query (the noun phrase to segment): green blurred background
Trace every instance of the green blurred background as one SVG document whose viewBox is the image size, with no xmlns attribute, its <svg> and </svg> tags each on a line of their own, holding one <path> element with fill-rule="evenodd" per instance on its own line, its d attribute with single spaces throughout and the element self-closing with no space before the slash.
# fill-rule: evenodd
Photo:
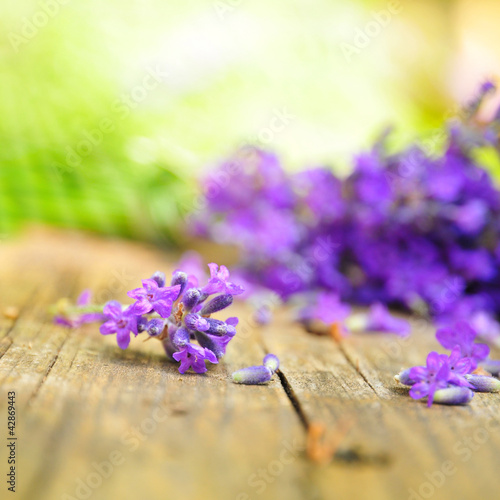
<svg viewBox="0 0 500 500">
<path fill-rule="evenodd" d="M 500 3 L 496 0 L 415 0 L 376 1 L 304 0 L 136 1 L 4 0 L 0 39 L 0 239 L 12 234 L 27 222 L 39 222 L 159 242 L 174 241 L 185 211 L 191 207 L 196 176 L 243 142 L 253 142 L 279 152 L 291 170 L 326 162 L 340 174 L 347 173 L 351 156 L 367 145 L 388 125 L 395 126 L 394 148 L 416 137 L 437 137 L 437 128 L 471 95 L 479 82 L 500 72 Z"/>
</svg>

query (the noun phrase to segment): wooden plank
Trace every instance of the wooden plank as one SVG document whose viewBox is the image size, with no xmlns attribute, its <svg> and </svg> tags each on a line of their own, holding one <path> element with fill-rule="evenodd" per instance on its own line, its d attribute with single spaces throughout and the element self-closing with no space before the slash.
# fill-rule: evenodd
<svg viewBox="0 0 500 500">
<path fill-rule="evenodd" d="M 47 306 L 64 294 L 75 298 L 83 287 L 91 287 L 102 301 L 114 298 L 126 301 L 126 291 L 157 269 L 172 270 L 174 257 L 153 248 L 117 240 L 105 240 L 79 234 L 31 233 L 27 239 L 0 247 L 0 312 L 7 306 L 19 306 L 20 318 L 0 320 L 0 415 L 5 415 L 7 390 L 17 391 L 19 449 L 19 498 L 46 500 L 76 498 L 106 499 L 169 498 L 273 499 L 418 498 L 469 499 L 480 495 L 492 497 L 499 444 L 498 395 L 478 394 L 468 408 L 427 407 L 408 398 L 406 389 L 397 386 L 391 377 L 403 367 L 423 363 L 427 352 L 438 347 L 427 324 L 415 325 L 416 332 L 407 342 L 391 335 L 355 334 L 338 344 L 329 337 L 313 336 L 291 321 L 291 313 L 282 307 L 271 324 L 263 329 L 254 325 L 250 311 L 241 305 L 235 306 L 242 322 L 223 362 L 211 368 L 205 376 L 180 376 L 174 365 L 166 361 L 159 342 L 136 340 L 126 352 L 118 349 L 113 338 L 101 336 L 93 324 L 78 330 L 66 330 L 51 324 L 46 314 Z M 231 384 L 230 373 L 237 368 L 260 363 L 265 352 L 275 352 L 281 359 L 281 375 L 265 387 L 250 387 Z M 309 454 L 318 461 L 306 460 L 306 434 L 309 438 Z M 321 460 L 331 452 L 333 460 Z M 0 460 L 6 463 L 5 447 Z"/>
</svg>

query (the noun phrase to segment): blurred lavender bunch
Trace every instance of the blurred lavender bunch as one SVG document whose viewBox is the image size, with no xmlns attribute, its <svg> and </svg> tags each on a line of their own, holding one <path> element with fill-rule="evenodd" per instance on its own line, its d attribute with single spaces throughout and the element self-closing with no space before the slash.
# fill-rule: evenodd
<svg viewBox="0 0 500 500">
<path fill-rule="evenodd" d="M 275 154 L 249 147 L 243 148 L 202 182 L 207 208 L 192 217 L 191 229 L 194 234 L 224 244 L 237 244 L 241 250 L 240 276 L 250 284 L 262 285 L 276 292 L 285 300 L 306 293 L 309 300 L 312 292 L 332 303 L 342 301 L 360 304 L 377 304 L 408 310 L 419 309 L 443 325 L 467 319 L 484 339 L 499 340 L 500 327 L 497 321 L 500 308 L 500 196 L 489 175 L 476 160 L 478 152 L 487 148 L 499 154 L 500 109 L 489 123 L 478 122 L 477 113 L 485 97 L 494 91 L 494 85 L 487 82 L 457 120 L 446 127 L 447 142 L 443 153 L 435 157 L 428 154 L 417 143 L 396 154 L 387 154 L 384 139 L 376 143 L 372 150 L 357 156 L 352 174 L 342 181 L 326 167 L 312 168 L 296 174 L 286 173 Z"/>
<path fill-rule="evenodd" d="M 155 272 L 151 278 L 142 281 L 142 287 L 129 291 L 127 295 L 136 301 L 128 306 L 124 306 L 117 301 L 111 301 L 103 305 L 90 305 L 90 293 L 85 292 L 84 297 L 80 297 L 76 306 L 71 306 L 66 302 L 60 302 L 56 307 L 55 322 L 66 326 L 77 327 L 82 324 L 96 321 L 101 322 L 100 331 L 103 335 L 116 334 L 117 342 L 120 348 L 125 349 L 129 346 L 131 336 L 146 333 L 149 337 L 160 340 L 169 358 L 180 363 L 179 372 L 184 373 L 190 368 L 197 373 L 207 372 L 205 361 L 216 363 L 225 355 L 227 345 L 235 335 L 238 318 L 232 316 L 224 321 L 210 317 L 214 313 L 224 310 L 232 304 L 233 296 L 243 293 L 243 288 L 229 281 L 230 275 L 227 267 L 209 263 L 210 277 L 206 286 L 199 287 L 197 277 L 178 270 L 174 272 L 169 286 L 166 286 L 166 278 L 163 272 Z"/>
</svg>

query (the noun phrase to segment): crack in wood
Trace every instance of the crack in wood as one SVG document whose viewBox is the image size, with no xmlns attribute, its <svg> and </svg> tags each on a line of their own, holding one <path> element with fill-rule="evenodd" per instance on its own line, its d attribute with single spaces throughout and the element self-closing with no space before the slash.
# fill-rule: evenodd
<svg viewBox="0 0 500 500">
<path fill-rule="evenodd" d="M 342 344 L 342 342 L 338 342 L 339 349 L 340 351 L 344 356 L 347 361 L 355 370 L 362 378 L 365 382 L 375 394 L 379 399 L 381 397 L 380 396 L 375 388 L 370 382 L 369 380 L 359 367 L 359 364 L 354 362 L 347 352 Z"/>
<path fill-rule="evenodd" d="M 282 371 L 280 369 L 276 372 L 280 380 L 282 386 L 286 394 L 306 431 L 308 430 L 310 425 L 309 420 L 304 411 L 299 400 L 294 391 L 291 385 Z"/>
</svg>

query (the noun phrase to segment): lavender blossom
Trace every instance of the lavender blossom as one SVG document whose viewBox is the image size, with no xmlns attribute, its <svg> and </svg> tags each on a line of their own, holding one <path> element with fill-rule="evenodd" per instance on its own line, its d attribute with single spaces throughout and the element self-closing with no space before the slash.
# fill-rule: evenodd
<svg viewBox="0 0 500 500">
<path fill-rule="evenodd" d="M 211 314 L 227 308 L 233 303 L 233 295 L 241 294 L 243 288 L 229 281 L 229 272 L 225 266 L 219 267 L 215 264 L 210 264 L 211 276 L 208 283 L 200 290 L 197 286 L 199 282 L 198 278 L 180 270 L 174 271 L 171 282 L 173 286 L 165 287 L 166 279 L 165 274 L 157 270 L 151 278 L 142 281 L 142 287 L 129 291 L 127 295 L 136 300 L 134 304 L 125 307 L 116 301 L 111 301 L 103 306 L 90 305 L 90 295 L 87 291 L 79 298 L 76 306 L 71 306 L 66 299 L 55 306 L 55 321 L 66 326 L 78 326 L 90 318 L 103 322 L 99 329 L 102 335 L 116 334 L 118 346 L 124 350 L 129 346 L 131 333 L 136 336 L 144 332 L 151 338 L 155 338 L 161 341 L 167 355 L 171 360 L 180 362 L 179 372 L 184 373 L 190 369 L 197 373 L 207 372 L 206 361 L 216 364 L 225 354 L 228 344 L 235 337 L 238 318 L 232 317 L 223 320 L 211 318 Z M 196 287 L 188 286 L 191 282 Z"/>
<path fill-rule="evenodd" d="M 173 358 L 181 363 L 178 371 L 183 374 L 191 367 L 195 373 L 203 373 L 207 371 L 205 360 L 209 361 L 212 363 L 218 363 L 218 359 L 211 350 L 193 344 L 189 343 L 179 351 L 173 354 Z"/>
<path fill-rule="evenodd" d="M 143 313 L 149 313 L 154 310 L 156 312 L 163 318 L 168 318 L 172 311 L 173 302 L 177 297 L 181 288 L 180 285 L 169 287 L 159 287 L 158 282 L 153 279 L 142 280 L 143 286 L 127 292 L 127 295 L 132 298 L 136 299 L 136 308 Z"/>
<path fill-rule="evenodd" d="M 207 285 L 201 291 L 208 294 L 219 293 L 237 295 L 243 293 L 244 289 L 243 288 L 228 281 L 230 274 L 227 268 L 223 265 L 219 266 L 214 263 L 208 264 L 210 271 L 210 278 Z"/>
<path fill-rule="evenodd" d="M 442 359 L 440 355 L 436 352 L 430 352 L 427 358 L 426 367 L 414 367 L 410 370 L 409 375 L 410 379 L 414 380 L 415 384 L 410 388 L 410 396 L 414 399 L 420 399 L 424 397 L 428 398 L 427 406 L 429 407 L 433 404 L 434 393 L 439 389 L 447 388 L 450 380 L 450 368 L 448 362 Z"/>
<path fill-rule="evenodd" d="M 118 301 L 110 301 L 104 306 L 103 313 L 107 320 L 107 321 L 100 326 L 100 333 L 104 335 L 116 334 L 118 346 L 122 349 L 126 349 L 130 342 L 130 333 L 136 335 L 138 334 L 137 325 L 137 313 L 134 305 L 128 307 L 123 311 L 122 306 Z"/>
</svg>

